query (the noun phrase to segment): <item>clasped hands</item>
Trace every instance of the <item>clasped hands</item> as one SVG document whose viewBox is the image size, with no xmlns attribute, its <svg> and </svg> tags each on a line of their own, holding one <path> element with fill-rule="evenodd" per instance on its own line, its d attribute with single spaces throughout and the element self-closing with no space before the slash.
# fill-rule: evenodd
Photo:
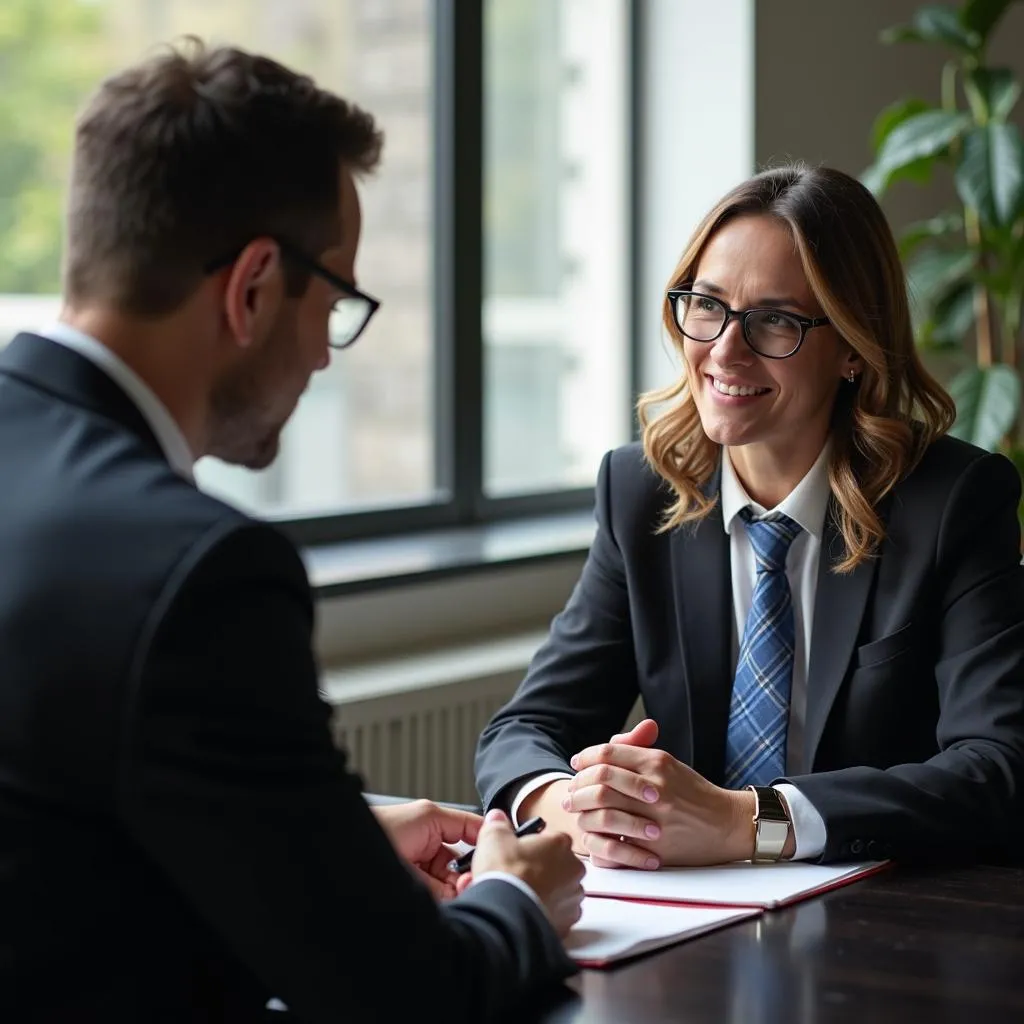
<svg viewBox="0 0 1024 1024">
<path fill-rule="evenodd" d="M 551 784 L 550 789 L 562 795 L 561 809 L 572 816 L 574 841 L 596 866 L 653 869 L 663 866 L 716 864 L 749 858 L 753 850 L 754 796 L 748 791 L 732 791 L 718 787 L 664 751 L 652 748 L 658 737 L 658 723 L 646 718 L 628 733 L 613 736 L 610 742 L 583 749 L 569 761 L 578 774 L 571 780 Z"/>
</svg>

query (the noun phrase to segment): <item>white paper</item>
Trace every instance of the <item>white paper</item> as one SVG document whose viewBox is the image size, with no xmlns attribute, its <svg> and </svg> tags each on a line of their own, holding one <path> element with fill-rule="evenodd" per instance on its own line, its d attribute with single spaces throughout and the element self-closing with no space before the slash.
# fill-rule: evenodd
<svg viewBox="0 0 1024 1024">
<path fill-rule="evenodd" d="M 687 868 L 664 868 L 654 871 L 594 867 L 587 861 L 583 886 L 586 894 L 690 903 L 771 908 L 855 877 L 883 863 L 878 861 L 838 865 L 821 865 L 792 861 L 756 865 L 745 861 L 713 867 Z"/>
<path fill-rule="evenodd" d="M 760 910 L 745 908 L 700 908 L 683 905 L 668 906 L 596 897 L 584 897 L 581 918 L 569 933 L 565 945 L 570 957 L 580 963 L 603 963 L 635 955 L 708 932 L 739 920 L 757 916 Z"/>
</svg>

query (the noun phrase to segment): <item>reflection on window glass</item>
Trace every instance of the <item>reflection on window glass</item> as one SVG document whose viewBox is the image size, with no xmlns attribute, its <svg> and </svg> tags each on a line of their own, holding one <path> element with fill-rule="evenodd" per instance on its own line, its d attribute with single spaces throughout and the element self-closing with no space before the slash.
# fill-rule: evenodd
<svg viewBox="0 0 1024 1024">
<path fill-rule="evenodd" d="M 144 56 L 155 45 L 192 33 L 208 43 L 228 43 L 270 55 L 366 107 L 379 119 L 386 137 L 382 169 L 362 185 L 363 241 L 357 266 L 360 284 L 383 301 L 381 309 L 365 336 L 348 352 L 333 354 L 331 367 L 314 378 L 283 438 L 280 458 L 266 471 L 254 473 L 207 459 L 196 468 L 201 486 L 257 513 L 288 516 L 346 511 L 356 507 L 425 500 L 434 491 L 433 359 L 431 299 L 432 47 L 429 0 L 2 0 L 0 43 L 0 346 L 20 330 L 44 325 L 58 314 L 61 215 L 76 110 L 101 77 Z"/>
<path fill-rule="evenodd" d="M 485 486 L 491 495 L 545 491 L 591 484 L 602 453 L 628 438 L 627 231 L 627 16 L 625 0 L 487 0 L 485 8 L 485 162 L 484 185 Z"/>
</svg>

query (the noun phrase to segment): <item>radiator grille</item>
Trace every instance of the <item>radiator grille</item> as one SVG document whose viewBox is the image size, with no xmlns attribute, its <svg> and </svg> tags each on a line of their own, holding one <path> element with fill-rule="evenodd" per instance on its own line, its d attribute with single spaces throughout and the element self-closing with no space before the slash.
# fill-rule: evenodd
<svg viewBox="0 0 1024 1024">
<path fill-rule="evenodd" d="M 489 679 L 476 679 L 349 701 L 335 698 L 334 733 L 335 743 L 347 752 L 350 767 L 362 776 L 367 791 L 475 804 L 479 802 L 473 775 L 473 757 L 478 736 L 496 710 L 510 698 L 523 674 L 518 672 Z"/>
</svg>

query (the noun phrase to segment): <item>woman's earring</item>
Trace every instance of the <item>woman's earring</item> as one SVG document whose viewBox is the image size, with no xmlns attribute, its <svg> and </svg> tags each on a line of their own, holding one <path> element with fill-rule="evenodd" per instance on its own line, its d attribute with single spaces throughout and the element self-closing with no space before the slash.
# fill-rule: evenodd
<svg viewBox="0 0 1024 1024">
<path fill-rule="evenodd" d="M 856 381 L 856 375 L 854 369 L 850 368 L 848 376 L 848 380 L 850 384 L 854 384 Z"/>
</svg>

